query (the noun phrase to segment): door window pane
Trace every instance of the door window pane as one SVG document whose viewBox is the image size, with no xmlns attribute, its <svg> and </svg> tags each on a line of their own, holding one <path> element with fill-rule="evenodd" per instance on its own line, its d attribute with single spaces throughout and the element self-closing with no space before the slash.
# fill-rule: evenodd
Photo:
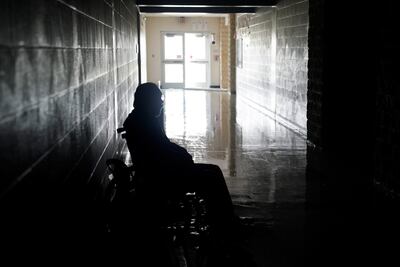
<svg viewBox="0 0 400 267">
<path fill-rule="evenodd" d="M 205 63 L 189 63 L 187 64 L 186 73 L 186 80 L 188 84 L 199 83 L 206 83 L 207 81 L 207 64 Z"/>
<path fill-rule="evenodd" d="M 165 35 L 164 36 L 164 59 L 169 60 L 183 60 L 183 35 L 167 34 Z"/>
<path fill-rule="evenodd" d="M 185 38 L 186 54 L 188 58 L 188 60 L 206 60 L 206 56 L 207 46 L 206 48 L 207 35 L 203 34 L 195 33 L 185 33 Z"/>
<path fill-rule="evenodd" d="M 165 82 L 168 83 L 183 83 L 183 64 L 165 64 Z"/>
</svg>

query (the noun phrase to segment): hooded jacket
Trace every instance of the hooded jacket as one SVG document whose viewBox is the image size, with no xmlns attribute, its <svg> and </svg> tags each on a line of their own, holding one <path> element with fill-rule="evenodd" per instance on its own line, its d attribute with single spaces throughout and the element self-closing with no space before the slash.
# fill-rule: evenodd
<svg viewBox="0 0 400 267">
<path fill-rule="evenodd" d="M 131 154 L 132 160 L 137 170 L 153 171 L 160 168 L 167 169 L 173 169 L 185 167 L 188 167 L 194 164 L 192 157 L 187 151 L 186 149 L 170 141 L 164 131 L 158 118 L 153 116 L 149 116 L 134 109 L 128 116 L 123 125 L 126 131 L 126 137 L 128 148 Z"/>
</svg>

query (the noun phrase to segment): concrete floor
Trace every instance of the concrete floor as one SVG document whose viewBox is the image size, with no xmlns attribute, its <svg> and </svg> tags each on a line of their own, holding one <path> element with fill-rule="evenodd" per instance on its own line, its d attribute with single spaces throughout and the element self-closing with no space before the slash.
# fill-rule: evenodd
<svg viewBox="0 0 400 267">
<path fill-rule="evenodd" d="M 249 218 L 253 221 L 253 226 L 242 246 L 251 252 L 251 256 L 258 266 L 300 266 L 304 263 L 305 196 L 306 140 L 250 106 L 234 96 L 226 92 L 205 90 L 188 90 L 168 89 L 163 91 L 165 99 L 165 115 L 164 119 L 166 134 L 172 141 L 185 147 L 193 156 L 195 162 L 216 164 L 222 169 L 233 200 L 236 212 L 239 216 Z"/>
</svg>

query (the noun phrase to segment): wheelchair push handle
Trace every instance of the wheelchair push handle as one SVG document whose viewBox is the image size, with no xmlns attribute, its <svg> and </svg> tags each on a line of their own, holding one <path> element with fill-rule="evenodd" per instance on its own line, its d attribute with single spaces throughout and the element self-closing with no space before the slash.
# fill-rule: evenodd
<svg viewBox="0 0 400 267">
<path fill-rule="evenodd" d="M 121 128 L 117 128 L 117 133 L 120 134 L 121 134 L 121 136 L 124 140 L 126 137 L 126 129 L 123 127 L 119 127 Z"/>
</svg>

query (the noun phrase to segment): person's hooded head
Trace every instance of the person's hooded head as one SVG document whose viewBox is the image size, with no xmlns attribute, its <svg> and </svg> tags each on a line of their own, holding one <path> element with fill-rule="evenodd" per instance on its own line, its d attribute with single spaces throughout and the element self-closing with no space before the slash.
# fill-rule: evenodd
<svg viewBox="0 0 400 267">
<path fill-rule="evenodd" d="M 141 113 L 144 113 L 151 116 L 159 116 L 161 112 L 163 106 L 162 93 L 156 84 L 148 82 L 150 83 L 144 83 L 138 86 L 135 92 L 134 97 L 134 103 L 133 105 L 136 110 Z"/>
</svg>

